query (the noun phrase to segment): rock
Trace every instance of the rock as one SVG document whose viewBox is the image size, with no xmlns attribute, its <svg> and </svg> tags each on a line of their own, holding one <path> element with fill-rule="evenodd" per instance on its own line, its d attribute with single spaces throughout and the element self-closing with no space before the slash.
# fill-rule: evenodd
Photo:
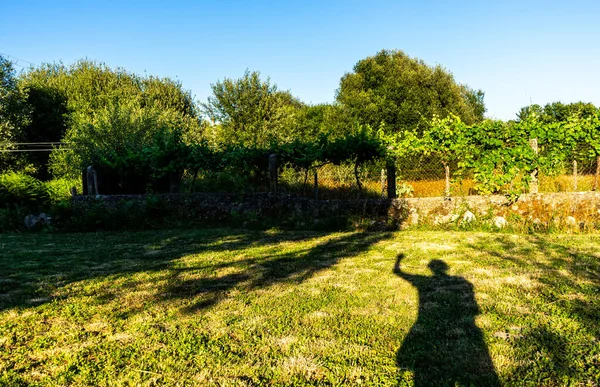
<svg viewBox="0 0 600 387">
<path fill-rule="evenodd" d="M 27 229 L 31 229 L 37 226 L 38 225 L 43 226 L 52 224 L 51 223 L 51 217 L 44 213 L 39 214 L 41 215 L 36 216 L 32 214 L 26 216 L 24 220 L 24 224 Z"/>
<path fill-rule="evenodd" d="M 578 227 L 578 224 L 576 220 L 573 216 L 569 216 L 565 218 L 565 225 L 571 228 L 575 228 Z"/>
<path fill-rule="evenodd" d="M 414 212 L 410 214 L 408 218 L 408 222 L 411 226 L 415 226 L 418 225 L 419 221 L 419 217 L 418 213 Z"/>
<path fill-rule="evenodd" d="M 434 219 L 434 225 L 441 225 L 455 222 L 461 217 L 457 214 L 448 214 L 443 216 L 439 215 Z"/>
<path fill-rule="evenodd" d="M 476 218 L 475 214 L 468 210 L 464 213 L 462 220 L 462 221 L 466 223 L 470 223 L 476 220 Z"/>
<path fill-rule="evenodd" d="M 27 229 L 28 229 L 34 228 L 38 221 L 38 217 L 32 214 L 28 215 L 24 218 L 24 224 Z"/>
<path fill-rule="evenodd" d="M 38 223 L 42 224 L 43 225 L 50 225 L 51 223 L 51 217 L 44 213 L 41 213 L 38 217 Z"/>
<path fill-rule="evenodd" d="M 498 216 L 494 218 L 494 224 L 497 228 L 501 229 L 507 226 L 508 224 L 508 223 L 505 218 L 501 216 Z"/>
</svg>

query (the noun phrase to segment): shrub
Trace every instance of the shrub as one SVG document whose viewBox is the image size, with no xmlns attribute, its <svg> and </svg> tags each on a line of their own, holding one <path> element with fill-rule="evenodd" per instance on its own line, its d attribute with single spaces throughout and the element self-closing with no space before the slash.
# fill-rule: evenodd
<svg viewBox="0 0 600 387">
<path fill-rule="evenodd" d="M 40 181 L 26 174 L 14 172 L 9 172 L 0 175 L 0 208 L 10 209 L 17 208 L 33 211 L 38 210 L 46 206 L 50 203 L 50 194 L 48 188 Z"/>
<path fill-rule="evenodd" d="M 78 188 L 79 195 L 81 192 L 81 182 L 79 179 L 65 178 L 60 178 L 48 181 L 44 183 L 50 197 L 50 200 L 53 204 L 61 201 L 68 200 L 71 196 L 71 188 L 74 187 Z"/>
</svg>

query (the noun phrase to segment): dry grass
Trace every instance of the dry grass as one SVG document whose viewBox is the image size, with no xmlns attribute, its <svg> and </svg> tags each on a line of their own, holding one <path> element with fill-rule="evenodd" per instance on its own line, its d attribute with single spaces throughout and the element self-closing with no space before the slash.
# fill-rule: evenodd
<svg viewBox="0 0 600 387">
<path fill-rule="evenodd" d="M 358 192 L 355 177 L 351 166 L 343 166 L 325 165 L 319 169 L 319 197 L 323 199 L 345 199 L 358 197 Z M 398 181 L 398 185 L 405 184 L 412 187 L 412 197 L 439 197 L 444 195 L 445 185 L 445 180 L 433 176 L 439 176 L 439 172 L 426 170 L 422 174 L 422 178 L 418 180 L 410 179 Z M 303 187 L 304 177 L 302 172 L 287 169 L 282 173 L 281 180 L 282 186 L 296 193 L 303 193 L 309 196 L 314 196 L 312 171 L 307 181 L 307 185 Z M 539 176 L 539 192 L 570 192 L 575 191 L 573 176 L 567 174 L 558 176 Z M 372 173 L 362 173 L 361 180 L 365 194 L 370 197 L 386 196 L 385 186 L 382 186 L 380 173 L 370 172 Z M 451 184 L 451 196 L 463 196 L 476 194 L 476 185 L 472 178 L 452 179 Z M 585 174 L 577 176 L 577 191 L 591 191 L 593 187 L 594 174 Z M 419 171 L 411 171 L 413 176 Z"/>
</svg>

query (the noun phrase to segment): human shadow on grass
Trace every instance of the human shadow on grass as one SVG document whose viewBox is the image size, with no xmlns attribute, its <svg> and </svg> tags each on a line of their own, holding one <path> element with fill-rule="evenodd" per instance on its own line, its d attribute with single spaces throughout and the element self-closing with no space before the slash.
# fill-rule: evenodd
<svg viewBox="0 0 600 387">
<path fill-rule="evenodd" d="M 38 234 L 7 236 L 0 236 L 2 251 L 0 255 L 0 312 L 12 308 L 33 308 L 58 299 L 69 297 L 74 293 L 60 291 L 74 282 L 110 277 L 126 278 L 124 286 L 133 289 L 138 283 L 130 278 L 130 274 L 145 272 L 149 273 L 167 270 L 171 272 L 195 269 L 188 267 L 183 269 L 174 267 L 174 261 L 186 255 L 207 252 L 221 252 L 234 251 L 284 242 L 300 242 L 325 236 L 327 232 L 275 232 L 217 229 L 213 230 L 171 230 L 154 232 L 82 234 Z M 96 301 L 102 303 L 118 297 L 118 290 L 109 290 L 94 294 Z M 230 263 L 207 263 L 196 269 L 227 267 Z"/>
<path fill-rule="evenodd" d="M 356 232 L 327 240 L 310 248 L 283 253 L 273 253 L 258 257 L 254 257 L 218 265 L 218 269 L 229 268 L 237 271 L 231 274 L 203 278 L 179 279 L 181 272 L 174 272 L 173 278 L 169 281 L 170 285 L 162 293 L 162 300 L 185 299 L 193 300 L 188 306 L 184 308 L 184 312 L 197 312 L 214 305 L 228 297 L 228 292 L 236 287 L 240 287 L 247 291 L 259 288 L 265 288 L 277 283 L 300 283 L 311 277 L 316 273 L 331 267 L 341 260 L 355 256 L 365 251 L 374 244 L 390 237 L 391 233 L 372 233 Z"/>
<path fill-rule="evenodd" d="M 475 318 L 479 313 L 479 308 L 474 296 L 473 285 L 464 278 L 447 274 L 448 267 L 442 260 L 431 260 L 428 266 L 432 272 L 433 276 L 410 274 L 402 270 L 401 263 L 405 254 L 398 254 L 393 272 L 411 284 L 418 290 L 419 304 L 418 317 L 397 353 L 397 365 L 401 371 L 411 370 L 414 374 L 414 387 L 431 386 L 501 386 L 480 329 L 475 324 Z"/>
</svg>

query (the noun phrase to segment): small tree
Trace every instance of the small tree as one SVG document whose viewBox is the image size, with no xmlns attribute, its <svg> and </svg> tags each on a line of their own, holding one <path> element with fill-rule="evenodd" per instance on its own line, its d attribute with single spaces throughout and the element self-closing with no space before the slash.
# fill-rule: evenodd
<svg viewBox="0 0 600 387">
<path fill-rule="evenodd" d="M 363 196 L 363 188 L 360 179 L 360 167 L 367 162 L 378 159 L 385 158 L 387 154 L 386 143 L 383 139 L 383 135 L 382 131 L 374 131 L 370 126 L 359 126 L 355 131 L 342 138 L 337 139 L 327 143 L 322 146 L 322 158 L 328 162 L 338 165 L 346 161 L 351 161 L 354 165 L 354 173 L 359 194 Z"/>
<path fill-rule="evenodd" d="M 425 155 L 433 155 L 440 159 L 445 171 L 445 196 L 450 196 L 450 166 L 464 160 L 467 143 L 466 133 L 467 131 L 467 125 L 457 116 L 452 115 L 442 119 L 436 116 L 432 119 L 430 127 L 423 135 L 424 151 Z"/>
<path fill-rule="evenodd" d="M 288 140 L 288 128 L 293 125 L 291 120 L 296 110 L 303 106 L 301 102 L 294 98 L 289 91 L 279 91 L 276 85 L 271 84 L 270 79 L 262 81 L 258 72 L 251 72 L 247 70 L 242 78 L 236 79 L 227 78 L 211 85 L 213 94 L 202 106 L 204 113 L 216 124 L 221 125 L 221 141 L 256 147 L 266 147 L 270 142 Z"/>
</svg>

